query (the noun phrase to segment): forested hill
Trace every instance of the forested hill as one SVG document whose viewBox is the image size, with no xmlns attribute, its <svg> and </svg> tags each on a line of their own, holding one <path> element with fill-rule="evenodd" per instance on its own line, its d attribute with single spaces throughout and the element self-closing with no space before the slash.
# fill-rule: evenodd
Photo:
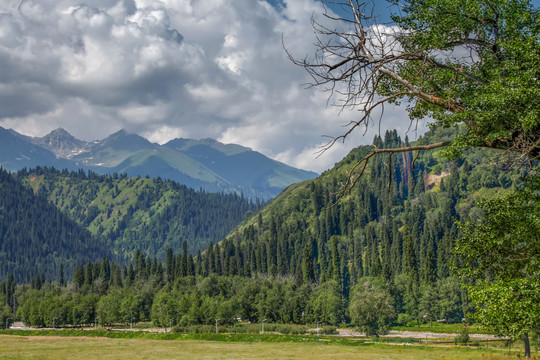
<svg viewBox="0 0 540 360">
<path fill-rule="evenodd" d="M 168 247 L 176 252 L 180 251 L 183 241 L 187 242 L 189 253 L 196 253 L 199 249 L 203 249 L 211 242 L 216 242 L 222 239 L 236 226 L 241 222 L 247 212 L 257 210 L 260 206 L 241 196 L 234 194 L 209 193 L 195 190 L 168 180 L 135 177 L 129 178 L 125 175 L 100 175 L 80 170 L 76 172 L 62 171 L 50 168 L 39 167 L 32 170 L 22 170 L 16 174 L 22 183 L 30 187 L 43 198 L 47 199 L 69 217 L 88 229 L 94 236 L 103 238 L 113 253 L 120 258 L 133 258 L 138 249 L 147 255 L 163 260 Z"/>
<path fill-rule="evenodd" d="M 90 260 L 94 261 L 103 257 L 112 257 L 105 245 L 84 228 L 69 218 L 53 205 L 49 204 L 46 199 L 34 195 L 31 189 L 25 187 L 4 170 L 0 168 L 0 279 L 5 278 L 8 273 L 12 273 L 17 281 L 27 281 L 39 274 L 45 275 L 50 278 L 56 278 L 61 264 L 67 272 L 72 272 L 75 267 Z"/>
<path fill-rule="evenodd" d="M 396 153 L 392 156 L 390 190 L 389 186 L 388 155 L 373 156 L 364 174 L 350 193 L 334 206 L 337 197 L 329 195 L 336 192 L 341 184 L 345 182 L 351 167 L 371 151 L 372 146 L 363 146 L 354 150 L 331 170 L 324 173 L 318 178 L 290 186 L 255 216 L 242 224 L 224 241 L 206 252 L 204 267 L 210 272 L 233 274 L 237 272 L 295 276 L 298 281 L 322 283 L 327 280 L 339 279 L 346 293 L 349 284 L 354 284 L 363 276 L 383 276 L 389 280 L 405 274 L 415 283 L 431 284 L 450 275 L 453 242 L 458 233 L 453 220 L 475 215 L 474 200 L 513 186 L 521 178 L 515 172 L 503 171 L 503 165 L 494 165 L 502 154 L 480 150 L 469 153 L 464 160 L 448 161 L 437 151 L 422 153 L 413 165 L 414 153 Z M 385 133 L 384 140 L 377 136 L 373 141 L 379 148 L 406 145 L 409 141 L 400 139 L 395 131 Z M 419 144 L 445 140 L 452 133 L 448 131 L 436 133 L 430 132 L 416 142 Z"/>
</svg>

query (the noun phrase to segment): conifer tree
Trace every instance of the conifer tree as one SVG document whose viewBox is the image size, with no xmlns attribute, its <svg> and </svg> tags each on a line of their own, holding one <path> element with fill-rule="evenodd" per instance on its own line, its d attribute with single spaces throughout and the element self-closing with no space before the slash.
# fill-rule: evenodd
<svg viewBox="0 0 540 360">
<path fill-rule="evenodd" d="M 312 241 L 306 241 L 303 251 L 302 262 L 302 266 L 303 280 L 304 284 L 309 284 L 314 281 L 314 277 L 312 259 Z"/>
<path fill-rule="evenodd" d="M 62 262 L 59 267 L 58 280 L 58 282 L 60 286 L 64 286 L 65 285 L 64 270 L 64 265 Z"/>
</svg>

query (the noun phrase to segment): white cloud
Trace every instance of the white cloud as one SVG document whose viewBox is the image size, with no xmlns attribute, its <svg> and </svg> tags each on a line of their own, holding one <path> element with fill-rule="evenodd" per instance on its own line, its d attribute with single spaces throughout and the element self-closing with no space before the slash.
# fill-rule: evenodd
<svg viewBox="0 0 540 360">
<path fill-rule="evenodd" d="M 327 95 L 316 89 L 304 89 L 301 85 L 309 81 L 306 72 L 289 61 L 281 41 L 299 58 L 311 53 L 314 39 L 309 17 L 322 13 L 322 5 L 316 0 L 286 0 L 284 8 L 274 8 L 265 1 L 240 0 L 96 0 L 88 3 L 69 0 L 8 0 L 0 4 L 0 107 L 0 125 L 38 137 L 61 125 L 75 136 L 88 140 L 104 137 L 122 128 L 146 136 L 149 140 L 163 143 L 175 137 L 214 138 L 247 146 L 294 166 L 321 171 L 331 166 L 360 142 L 369 143 L 373 138 L 357 136 L 317 158 L 315 153 L 323 140 L 322 135 L 337 135 L 344 130 L 341 126 L 359 115 L 355 112 L 344 112 L 338 117 L 339 109 L 326 106 Z M 387 112 L 390 124 L 409 123 Z"/>
</svg>

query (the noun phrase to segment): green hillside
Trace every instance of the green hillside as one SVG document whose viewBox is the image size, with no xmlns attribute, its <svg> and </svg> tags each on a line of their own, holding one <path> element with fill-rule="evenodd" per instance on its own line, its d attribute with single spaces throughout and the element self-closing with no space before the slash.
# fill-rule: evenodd
<svg viewBox="0 0 540 360">
<path fill-rule="evenodd" d="M 72 273 L 74 268 L 79 264 L 111 256 L 106 244 L 71 219 L 54 206 L 41 197 L 35 196 L 33 192 L 14 179 L 12 175 L 0 168 L 0 279 L 4 278 L 11 273 L 17 281 L 28 281 L 37 275 L 43 275 L 49 278 L 56 278 L 60 267 L 63 266 L 66 273 Z"/>
<path fill-rule="evenodd" d="M 475 206 L 475 199 L 490 197 L 521 182 L 520 173 L 505 168 L 500 159 L 502 153 L 480 150 L 471 151 L 463 160 L 448 161 L 437 151 L 421 154 L 412 168 L 414 155 L 410 153 L 394 154 L 389 178 L 388 156 L 374 157 L 355 187 L 338 202 L 338 195 L 333 195 L 346 180 L 351 168 L 372 149 L 367 145 L 354 150 L 332 169 L 322 174 L 319 178 L 292 185 L 285 190 L 255 216 L 245 221 L 217 246 L 208 249 L 201 259 L 203 274 L 235 275 L 266 274 L 278 277 L 293 277 L 298 284 L 322 284 L 333 281 L 338 282 L 342 300 L 348 303 L 350 290 L 366 276 L 386 279 L 395 295 L 396 310 L 414 317 L 421 311 L 420 301 L 432 293 L 443 298 L 451 295 L 439 293 L 453 284 L 454 300 L 447 313 L 436 315 L 443 318 L 461 318 L 466 311 L 467 302 L 462 301 L 459 287 L 451 274 L 451 267 L 460 261 L 452 253 L 454 242 L 458 235 L 455 219 L 479 217 L 480 211 Z M 384 139 L 376 137 L 374 142 L 379 148 L 396 147 L 408 139 L 401 140 L 394 131 L 386 133 Z M 427 133 L 418 143 L 438 141 L 451 135 L 447 132 Z"/>
<path fill-rule="evenodd" d="M 348 174 L 354 165 L 371 151 L 372 146 L 362 146 L 353 150 L 332 169 L 325 172 L 317 178 L 291 185 L 260 211 L 263 219 L 270 219 L 281 214 L 289 214 L 286 221 L 301 216 L 311 230 L 315 230 L 315 221 L 324 222 L 327 216 L 338 216 L 342 213 L 348 213 L 353 218 L 347 218 L 348 227 L 353 226 L 353 230 L 358 230 L 371 221 L 387 221 L 383 216 L 391 217 L 391 221 L 403 221 L 405 206 L 420 203 L 427 197 L 439 200 L 450 196 L 458 216 L 466 215 L 469 211 L 473 201 L 481 195 L 486 195 L 507 188 L 520 181 L 520 174 L 505 167 L 499 153 L 494 151 L 478 150 L 472 151 L 463 159 L 452 161 L 445 158 L 439 150 L 421 153 L 415 163 L 413 179 L 412 167 L 413 153 L 393 154 L 390 186 L 388 190 L 388 158 L 385 154 L 374 158 L 352 192 L 346 194 L 339 202 L 337 193 L 341 184 L 346 182 Z M 380 149 L 409 141 L 400 139 L 395 131 L 386 133 L 384 139 L 376 137 L 374 142 Z M 420 144 L 443 140 L 449 138 L 451 131 L 429 132 L 415 143 Z M 255 217 L 246 221 L 235 231 L 244 229 L 250 226 L 256 226 L 259 220 Z M 443 205 L 436 202 L 430 206 L 438 207 Z M 452 189 L 453 185 L 457 185 L 457 189 Z"/>
<path fill-rule="evenodd" d="M 241 196 L 199 192 L 171 181 L 164 181 L 160 178 L 153 179 L 137 177 L 129 178 L 124 175 L 103 176 L 83 171 L 71 172 L 39 167 L 34 170 L 18 172 L 18 178 L 38 194 L 44 197 L 70 217 L 85 227 L 94 235 L 106 240 L 112 252 L 120 257 L 133 257 L 136 251 L 140 250 L 150 256 L 164 257 L 167 247 L 177 251 L 182 247 L 182 242 L 186 240 L 190 252 L 194 253 L 204 248 L 211 242 L 216 242 L 221 239 L 242 220 L 246 212 L 256 210 L 256 205 Z"/>
</svg>

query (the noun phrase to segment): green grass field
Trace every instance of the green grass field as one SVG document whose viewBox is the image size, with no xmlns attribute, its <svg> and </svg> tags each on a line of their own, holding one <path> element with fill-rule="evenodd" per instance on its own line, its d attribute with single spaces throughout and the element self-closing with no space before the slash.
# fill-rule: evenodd
<svg viewBox="0 0 540 360">
<path fill-rule="evenodd" d="M 490 360 L 519 358 L 515 351 L 511 357 L 507 351 L 456 347 L 452 346 L 448 347 L 368 344 L 362 343 L 356 346 L 322 342 L 234 342 L 199 340 L 156 340 L 141 338 L 126 339 L 120 338 L 53 336 L 30 336 L 0 335 L 0 359 L 7 359 L 307 359 L 429 359 L 471 359 Z"/>
</svg>

